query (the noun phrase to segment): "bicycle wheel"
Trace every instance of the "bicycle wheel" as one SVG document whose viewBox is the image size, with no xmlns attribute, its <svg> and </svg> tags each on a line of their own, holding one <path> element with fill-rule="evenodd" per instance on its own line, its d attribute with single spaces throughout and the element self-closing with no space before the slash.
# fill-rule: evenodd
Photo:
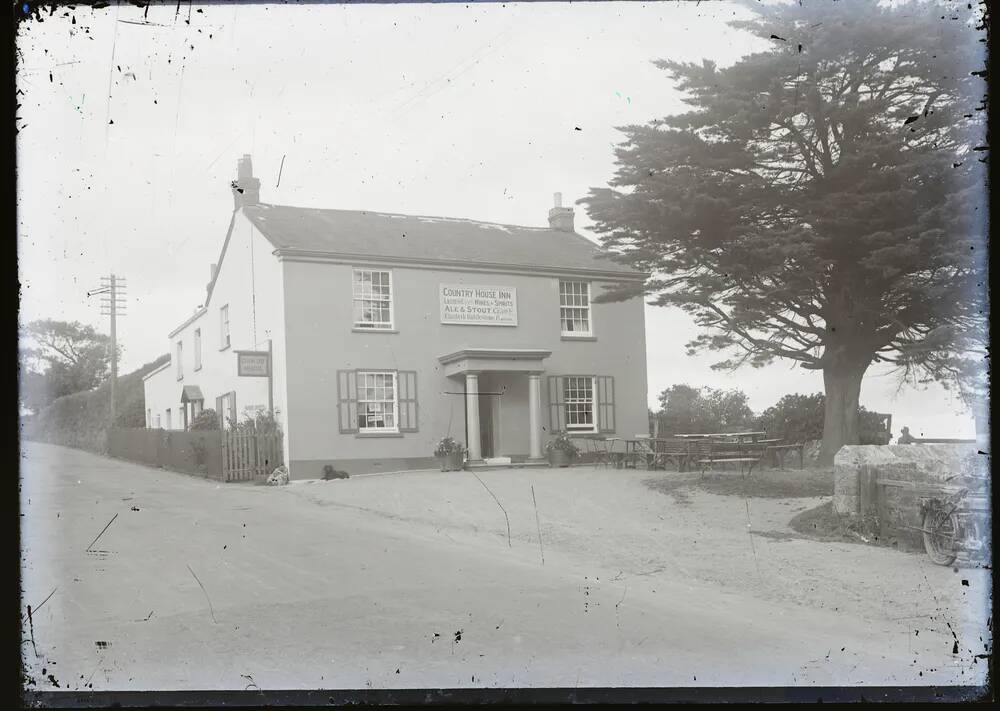
<svg viewBox="0 0 1000 711">
<path fill-rule="evenodd" d="M 937 508 L 932 508 L 925 512 L 922 525 L 924 546 L 929 558 L 936 564 L 944 566 L 951 565 L 957 557 L 958 519 L 956 515 Z"/>
</svg>

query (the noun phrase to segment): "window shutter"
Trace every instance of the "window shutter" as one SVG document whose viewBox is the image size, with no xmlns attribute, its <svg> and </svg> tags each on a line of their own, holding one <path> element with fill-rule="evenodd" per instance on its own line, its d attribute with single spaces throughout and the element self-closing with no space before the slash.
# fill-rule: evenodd
<svg viewBox="0 0 1000 711">
<path fill-rule="evenodd" d="M 614 433 L 616 428 L 615 417 L 615 403 L 614 380 L 613 376 L 596 376 L 598 427 L 600 433 Z"/>
<path fill-rule="evenodd" d="M 418 412 L 416 380 L 417 376 L 416 371 L 397 371 L 397 388 L 399 428 L 399 432 L 418 432 Z"/>
<path fill-rule="evenodd" d="M 338 370 L 338 409 L 339 431 L 343 433 L 353 433 L 358 432 L 357 397 L 357 375 L 355 370 Z"/>
<path fill-rule="evenodd" d="M 556 433 L 566 430 L 564 392 L 564 376 L 548 376 L 548 382 L 550 418 L 550 433 Z"/>
</svg>

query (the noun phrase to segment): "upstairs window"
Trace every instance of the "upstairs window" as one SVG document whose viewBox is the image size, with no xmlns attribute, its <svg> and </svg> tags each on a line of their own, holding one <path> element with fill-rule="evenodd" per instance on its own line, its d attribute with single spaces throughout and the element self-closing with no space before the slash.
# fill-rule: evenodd
<svg viewBox="0 0 1000 711">
<path fill-rule="evenodd" d="M 230 333 L 229 310 L 229 304 L 220 307 L 220 351 L 230 347 Z"/>
<path fill-rule="evenodd" d="M 194 332 L 194 370 L 200 370 L 202 366 L 201 354 L 201 330 L 197 328 Z"/>
<path fill-rule="evenodd" d="M 355 269 L 353 273 L 353 320 L 355 328 L 368 329 L 392 329 L 392 298 L 391 275 L 389 271 Z"/>
<path fill-rule="evenodd" d="M 589 282 L 565 281 L 560 281 L 560 309 L 561 333 L 565 336 L 592 336 L 590 298 L 590 286 Z"/>
<path fill-rule="evenodd" d="M 182 341 L 178 341 L 176 345 L 176 368 L 177 380 L 183 379 L 183 362 L 182 358 L 183 354 L 183 345 Z"/>
</svg>

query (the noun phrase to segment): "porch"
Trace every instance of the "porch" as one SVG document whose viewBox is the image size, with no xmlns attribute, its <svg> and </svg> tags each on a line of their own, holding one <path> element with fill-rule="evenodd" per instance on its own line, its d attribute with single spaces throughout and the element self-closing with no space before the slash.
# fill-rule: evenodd
<svg viewBox="0 0 1000 711">
<path fill-rule="evenodd" d="M 551 351 L 542 349 L 508 349 L 467 348 L 439 357 L 446 376 L 463 386 L 462 390 L 451 393 L 464 397 L 468 467 L 511 466 L 537 466 L 546 464 L 542 454 L 541 389 L 541 375 L 545 369 L 543 361 L 551 355 Z M 521 456 L 527 444 L 527 458 Z"/>
</svg>

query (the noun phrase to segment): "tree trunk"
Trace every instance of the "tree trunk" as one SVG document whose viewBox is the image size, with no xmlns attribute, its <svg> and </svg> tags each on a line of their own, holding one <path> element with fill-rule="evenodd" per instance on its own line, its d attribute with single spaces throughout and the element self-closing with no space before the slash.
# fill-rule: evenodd
<svg viewBox="0 0 1000 711">
<path fill-rule="evenodd" d="M 871 361 L 863 359 L 829 366 L 824 370 L 825 398 L 825 406 L 823 438 L 818 463 L 825 466 L 832 465 L 836 453 L 844 445 L 859 443 L 859 400 L 861 381 Z"/>
</svg>

